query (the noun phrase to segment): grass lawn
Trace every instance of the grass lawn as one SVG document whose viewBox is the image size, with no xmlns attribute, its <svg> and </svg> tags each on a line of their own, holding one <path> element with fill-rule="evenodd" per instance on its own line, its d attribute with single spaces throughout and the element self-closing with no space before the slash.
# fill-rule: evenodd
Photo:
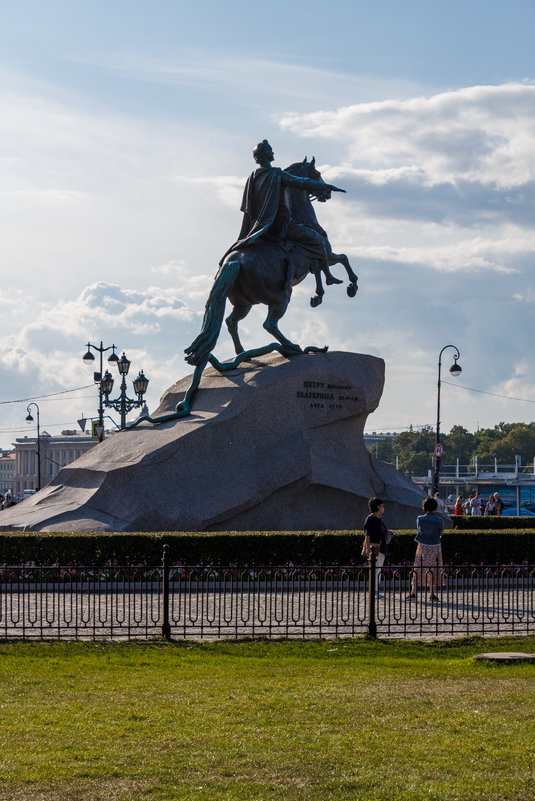
<svg viewBox="0 0 535 801">
<path fill-rule="evenodd" d="M 190 643 L 0 643 L 0 801 L 157 801 L 183 799 L 195 801 L 275 800 L 294 801 L 528 801 L 535 798 L 535 664 L 498 665 L 473 661 L 474 653 L 493 650 L 535 651 L 535 637 L 497 640 L 472 639 L 454 643 L 374 642 L 370 640 Z"/>
</svg>

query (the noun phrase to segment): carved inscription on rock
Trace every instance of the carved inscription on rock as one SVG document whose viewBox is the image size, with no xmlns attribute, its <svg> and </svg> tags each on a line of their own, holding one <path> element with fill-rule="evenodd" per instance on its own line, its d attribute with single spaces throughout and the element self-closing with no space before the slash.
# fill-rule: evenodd
<svg viewBox="0 0 535 801">
<path fill-rule="evenodd" d="M 352 403 L 358 402 L 359 398 L 355 393 L 354 387 L 347 384 L 337 384 L 320 381 L 307 380 L 303 382 L 303 389 L 296 392 L 296 398 L 308 401 L 309 408 L 320 408 L 342 410 L 351 407 Z"/>
</svg>

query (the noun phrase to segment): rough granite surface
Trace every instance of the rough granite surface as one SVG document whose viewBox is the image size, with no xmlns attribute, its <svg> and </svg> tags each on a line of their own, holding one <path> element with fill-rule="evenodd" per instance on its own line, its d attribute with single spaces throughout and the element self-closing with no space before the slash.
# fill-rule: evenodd
<svg viewBox="0 0 535 801">
<path fill-rule="evenodd" d="M 390 465 L 375 460 L 363 444 L 363 431 L 368 415 L 378 407 L 384 383 L 384 360 L 367 355 L 343 352 L 306 354 L 289 359 L 277 354 L 261 357 L 223 375 L 211 368 L 205 372 L 190 416 L 155 425 L 146 422 L 133 429 L 116 432 L 64 469 L 41 491 L 0 515 L 0 530 L 71 531 L 165 531 L 362 529 L 368 498 L 379 494 L 386 502 L 385 521 L 390 528 L 414 527 L 422 503 L 419 488 Z M 188 376 L 167 389 L 153 417 L 173 410 L 191 382 Z"/>
</svg>

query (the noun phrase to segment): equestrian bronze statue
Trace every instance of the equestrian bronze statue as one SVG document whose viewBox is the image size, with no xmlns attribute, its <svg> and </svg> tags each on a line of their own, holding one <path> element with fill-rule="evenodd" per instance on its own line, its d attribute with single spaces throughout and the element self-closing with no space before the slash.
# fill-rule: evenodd
<svg viewBox="0 0 535 801">
<path fill-rule="evenodd" d="M 193 397 L 200 383 L 202 373 L 208 363 L 223 372 L 234 369 L 242 362 L 276 350 L 287 357 L 327 349 L 313 347 L 303 348 L 287 339 L 277 325 L 285 313 L 291 298 L 292 289 L 310 273 L 314 274 L 316 291 L 310 302 L 314 308 L 321 303 L 324 292 L 322 275 L 327 285 L 343 283 L 331 274 L 330 267 L 336 264 L 343 264 L 349 279 L 347 294 L 353 298 L 357 290 L 357 278 L 350 265 L 346 255 L 333 253 L 326 231 L 318 223 L 312 201 L 327 202 L 333 192 L 346 191 L 324 182 L 312 159 L 292 164 L 285 170 L 271 165 L 275 155 L 266 139 L 254 148 L 253 155 L 258 167 L 247 179 L 242 202 L 243 221 L 238 239 L 224 254 L 207 301 L 201 331 L 194 341 L 185 349 L 186 361 L 195 368 L 191 384 L 183 400 L 177 404 L 176 412 L 157 418 L 144 417 L 137 421 L 161 422 L 190 414 Z M 237 327 L 255 304 L 265 304 L 269 310 L 263 326 L 277 341 L 262 348 L 244 351 Z M 226 322 L 237 356 L 232 362 L 221 363 L 213 355 L 223 321 L 227 298 L 233 306 Z"/>
</svg>

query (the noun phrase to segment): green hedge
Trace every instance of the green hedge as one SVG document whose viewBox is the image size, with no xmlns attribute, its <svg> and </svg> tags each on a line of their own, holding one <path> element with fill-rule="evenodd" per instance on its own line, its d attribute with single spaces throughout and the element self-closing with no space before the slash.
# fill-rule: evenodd
<svg viewBox="0 0 535 801">
<path fill-rule="evenodd" d="M 102 564 L 106 563 L 156 565 L 161 563 L 163 544 L 169 544 L 171 561 L 191 564 L 260 563 L 325 563 L 344 564 L 361 563 L 362 534 L 348 531 L 330 532 L 238 532 L 184 533 L 180 532 L 142 533 L 47 534 L 6 532 L 0 535 L 0 564 L 18 564 L 32 562 L 39 564 Z M 535 530 L 489 531 L 449 530 L 445 533 L 442 540 L 444 560 L 451 563 L 495 563 L 524 562 L 535 563 Z M 414 540 L 415 531 L 398 531 L 391 544 L 389 556 L 390 563 L 401 563 L 413 560 L 416 547 Z"/>
<path fill-rule="evenodd" d="M 535 529 L 535 517 L 517 516 L 459 516 L 453 515 L 451 518 L 454 529 L 471 530 L 500 530 L 523 529 Z"/>
<path fill-rule="evenodd" d="M 461 530 L 457 529 L 445 532 L 442 539 L 442 548 L 444 561 L 454 564 L 472 563 L 507 564 L 511 562 L 535 564 L 535 530 L 525 530 L 491 531 L 487 530 L 477 531 Z M 389 556 L 390 563 L 401 562 L 413 559 L 416 545 L 414 541 L 415 531 L 410 532 L 401 532 L 401 537 L 396 536 L 392 541 Z"/>
</svg>

